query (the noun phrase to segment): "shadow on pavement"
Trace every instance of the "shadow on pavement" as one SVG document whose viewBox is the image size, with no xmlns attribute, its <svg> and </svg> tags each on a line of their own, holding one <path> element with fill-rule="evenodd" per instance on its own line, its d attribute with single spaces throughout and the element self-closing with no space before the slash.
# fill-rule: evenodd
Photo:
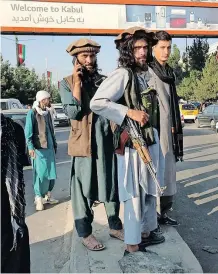
<svg viewBox="0 0 218 274">
<path fill-rule="evenodd" d="M 72 238 L 72 230 L 64 235 L 57 237 L 52 238 L 42 241 L 34 243 L 30 245 L 31 259 L 31 273 L 59 273 L 63 267 L 66 262 L 70 259 L 70 255 Z"/>
<path fill-rule="evenodd" d="M 187 161 L 185 160 L 184 162 L 180 163 L 178 163 L 177 168 L 177 172 L 194 169 L 201 167 L 204 167 L 209 166 L 215 164 L 217 164 L 218 163 L 217 159 L 213 159 L 215 160 L 199 161 Z"/>
</svg>

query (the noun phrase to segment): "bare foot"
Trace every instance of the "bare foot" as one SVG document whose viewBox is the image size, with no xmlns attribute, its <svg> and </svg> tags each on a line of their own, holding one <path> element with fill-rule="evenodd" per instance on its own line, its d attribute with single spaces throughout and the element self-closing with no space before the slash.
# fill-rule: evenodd
<svg viewBox="0 0 218 274">
<path fill-rule="evenodd" d="M 127 246 L 126 250 L 131 253 L 133 252 L 137 252 L 139 250 L 139 246 L 137 245 L 127 245 Z"/>
</svg>

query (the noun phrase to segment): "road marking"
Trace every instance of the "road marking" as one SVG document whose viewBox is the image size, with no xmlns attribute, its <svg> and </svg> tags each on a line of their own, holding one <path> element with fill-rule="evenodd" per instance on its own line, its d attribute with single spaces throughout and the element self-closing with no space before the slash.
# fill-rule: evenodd
<svg viewBox="0 0 218 274">
<path fill-rule="evenodd" d="M 195 198 L 203 196 L 209 194 L 218 190 L 218 187 L 214 188 L 213 188 L 200 193 L 196 193 L 188 195 L 189 198 Z"/>
<path fill-rule="evenodd" d="M 71 163 L 71 160 L 67 160 L 69 161 L 64 161 L 56 163 L 56 165 L 66 164 L 67 163 Z M 27 166 L 23 168 L 24 172 L 26 170 L 31 170 L 32 168 L 32 166 Z"/>
<path fill-rule="evenodd" d="M 218 211 L 218 206 L 216 207 L 214 207 L 213 210 L 206 214 L 209 215 L 210 215 Z"/>
<path fill-rule="evenodd" d="M 70 131 L 70 128 L 67 128 L 63 129 L 55 129 L 55 132 L 66 132 Z"/>
<path fill-rule="evenodd" d="M 218 175 L 214 175 L 210 176 L 206 178 L 201 179 L 188 183 L 185 184 L 184 187 L 192 186 L 200 183 L 203 182 L 209 181 L 209 180 L 218 178 Z"/>
<path fill-rule="evenodd" d="M 59 165 L 67 163 L 71 163 L 71 160 L 66 161 L 58 162 L 57 165 Z"/>
<path fill-rule="evenodd" d="M 214 195 L 213 195 L 203 199 L 199 199 L 193 202 L 196 203 L 194 204 L 200 205 L 210 202 L 214 200 L 218 199 L 218 194 Z"/>
<path fill-rule="evenodd" d="M 68 142 L 68 140 L 65 140 L 61 141 L 57 141 L 57 144 L 67 144 Z"/>
</svg>

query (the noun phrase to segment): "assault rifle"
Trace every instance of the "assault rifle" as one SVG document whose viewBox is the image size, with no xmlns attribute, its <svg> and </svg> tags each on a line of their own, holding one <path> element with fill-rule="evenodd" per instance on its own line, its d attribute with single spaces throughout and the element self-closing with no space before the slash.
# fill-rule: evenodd
<svg viewBox="0 0 218 274">
<path fill-rule="evenodd" d="M 161 187 L 157 178 L 157 176 L 155 168 L 151 158 L 151 156 L 146 143 L 141 132 L 141 130 L 138 124 L 134 121 L 128 117 L 126 117 L 126 129 L 131 140 L 135 149 L 136 149 L 139 155 L 145 164 L 153 180 L 156 185 L 157 189 L 162 197 L 163 193 L 164 195 L 164 189 L 165 191 L 166 187 Z"/>
</svg>

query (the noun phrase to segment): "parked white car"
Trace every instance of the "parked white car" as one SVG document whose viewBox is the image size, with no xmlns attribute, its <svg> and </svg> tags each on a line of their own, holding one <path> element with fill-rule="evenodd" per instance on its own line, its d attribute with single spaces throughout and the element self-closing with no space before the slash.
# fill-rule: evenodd
<svg viewBox="0 0 218 274">
<path fill-rule="evenodd" d="M 0 102 L 0 109 L 3 110 L 18 109 L 24 109 L 24 107 L 18 99 L 11 98 L 7 99 L 2 99 L 1 97 Z"/>
<path fill-rule="evenodd" d="M 66 126 L 70 125 L 70 120 L 66 114 L 64 112 L 62 105 L 51 105 L 53 106 L 55 110 L 54 119 L 54 126 Z"/>
</svg>

